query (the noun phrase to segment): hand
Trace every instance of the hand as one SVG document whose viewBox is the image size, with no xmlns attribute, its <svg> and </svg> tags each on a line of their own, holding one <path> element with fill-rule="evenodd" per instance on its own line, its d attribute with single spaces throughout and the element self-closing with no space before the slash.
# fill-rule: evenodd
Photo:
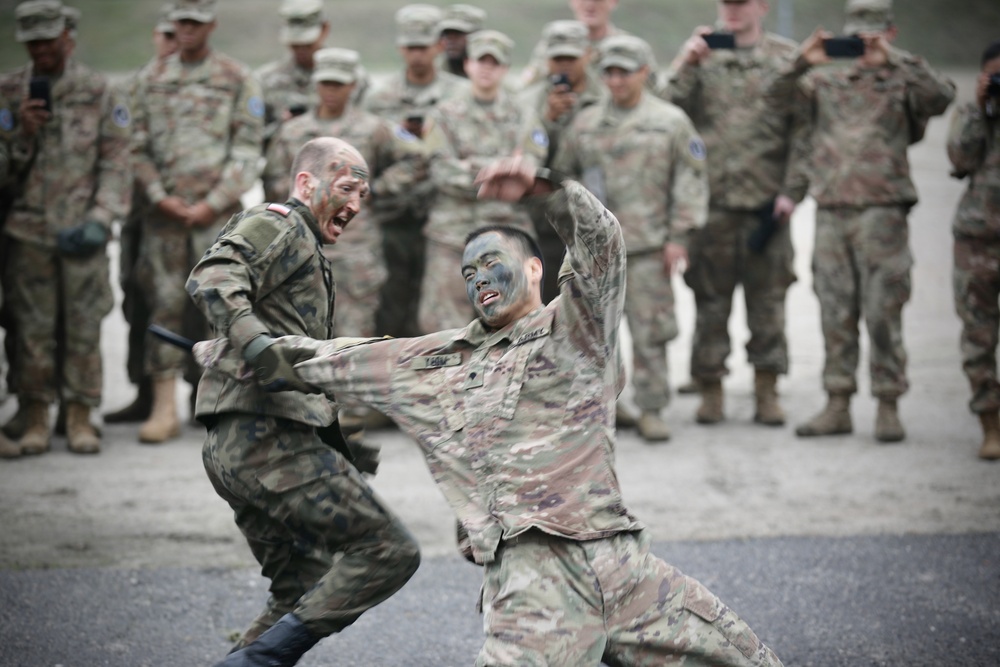
<svg viewBox="0 0 1000 667">
<path fill-rule="evenodd" d="M 104 247 L 109 235 L 108 229 L 100 223 L 95 221 L 85 221 L 79 225 L 66 229 L 60 230 L 57 235 L 57 248 L 62 255 L 70 257 L 83 258 L 90 257 Z"/>
<path fill-rule="evenodd" d="M 678 56 L 678 60 L 684 64 L 694 66 L 698 65 L 711 54 L 711 50 L 702 35 L 713 33 L 713 28 L 706 26 L 699 26 L 694 31 L 691 37 L 685 41 Z"/>
<path fill-rule="evenodd" d="M 34 136 L 45 123 L 52 118 L 52 114 L 44 109 L 44 101 L 40 99 L 26 99 L 21 100 L 18 112 L 22 131 L 25 135 L 30 137 Z"/>
<path fill-rule="evenodd" d="M 799 48 L 799 58 L 812 66 L 826 63 L 830 61 L 829 56 L 825 53 L 824 41 L 835 36 L 819 26 L 810 36 L 803 41 Z"/>
<path fill-rule="evenodd" d="M 864 53 L 859 59 L 860 63 L 865 66 L 871 68 L 880 67 L 886 64 L 889 58 L 889 43 L 885 38 L 883 33 L 862 33 L 860 36 L 864 42 L 865 49 Z"/>
<path fill-rule="evenodd" d="M 518 153 L 513 156 L 499 159 L 481 169 L 474 183 L 479 186 L 478 197 L 482 199 L 497 199 L 502 201 L 515 202 L 519 200 L 534 188 L 536 167 L 533 161 Z"/>
<path fill-rule="evenodd" d="M 545 116 L 548 121 L 556 121 L 561 117 L 572 110 L 576 106 L 578 97 L 570 89 L 563 86 L 559 86 L 550 90 L 547 97 Z"/>
<path fill-rule="evenodd" d="M 311 359 L 315 356 L 314 350 L 288 347 L 286 343 L 271 339 L 267 346 L 252 358 L 247 360 L 252 367 L 259 384 L 266 392 L 299 391 L 305 393 L 321 393 L 318 388 L 306 383 L 299 378 L 294 369 L 295 364 Z"/>
<path fill-rule="evenodd" d="M 184 200 L 176 196 L 169 196 L 157 203 L 157 209 L 173 220 L 184 223 L 188 216 L 188 210 L 189 208 Z"/>
<path fill-rule="evenodd" d="M 682 245 L 669 242 L 663 246 L 663 255 L 664 275 L 669 276 L 682 273 L 688 268 L 689 260 L 687 249 Z"/>
<path fill-rule="evenodd" d="M 787 224 L 794 212 L 796 205 L 794 201 L 789 197 L 785 195 L 778 195 L 775 201 L 773 212 L 774 219 L 783 224 Z"/>
<path fill-rule="evenodd" d="M 217 212 L 205 201 L 201 201 L 188 208 L 185 225 L 190 228 L 198 228 L 211 226 L 219 217 Z"/>
</svg>

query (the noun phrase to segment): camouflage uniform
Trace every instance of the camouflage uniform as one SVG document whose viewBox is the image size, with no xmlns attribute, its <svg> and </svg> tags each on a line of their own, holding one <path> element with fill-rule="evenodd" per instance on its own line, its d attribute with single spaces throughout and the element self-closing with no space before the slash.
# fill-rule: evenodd
<svg viewBox="0 0 1000 667">
<path fill-rule="evenodd" d="M 669 403 L 669 391 L 666 343 L 678 335 L 670 276 L 664 272 L 662 250 L 668 242 L 687 246 L 690 232 L 704 225 L 708 202 L 708 187 L 704 167 L 705 149 L 689 118 L 678 108 L 645 92 L 637 106 L 629 110 L 617 110 L 610 100 L 580 112 L 565 135 L 552 167 L 558 172 L 582 177 L 585 183 L 606 200 L 606 205 L 621 222 L 628 256 L 628 277 L 625 301 L 625 312 L 633 341 L 635 403 L 644 411 L 658 411 Z"/>
<path fill-rule="evenodd" d="M 522 85 L 525 89 L 545 78 L 548 70 L 547 61 L 547 41 L 543 38 L 535 46 L 532 52 L 529 63 L 522 72 L 520 76 Z M 609 25 L 607 33 L 604 38 L 590 42 L 591 53 L 597 53 L 600 49 L 600 45 L 607 37 L 627 35 L 632 34 L 613 25 Z M 590 65 L 591 73 L 596 77 L 601 76 L 597 58 L 593 58 Z M 655 64 L 650 70 L 655 71 Z"/>
<path fill-rule="evenodd" d="M 761 228 L 761 216 L 771 214 L 776 196 L 784 195 L 799 203 L 804 197 L 808 185 L 801 169 L 786 168 L 793 154 L 805 158 L 803 125 L 789 113 L 777 113 L 763 100 L 763 85 L 795 47 L 794 42 L 765 33 L 752 49 L 716 50 L 697 65 L 680 64 L 668 81 L 668 99 L 687 113 L 706 143 L 710 201 L 707 224 L 693 238 L 685 280 L 695 294 L 697 313 L 691 360 L 692 378 L 702 381 L 717 381 L 727 374 L 726 359 L 731 351 L 728 324 L 735 286 L 742 283 L 751 337 L 747 344 L 748 361 L 758 370 L 782 375 L 789 370 L 784 305 L 787 288 L 795 281 L 790 226 L 780 223 L 761 251 L 750 250 L 751 237 Z"/>
<path fill-rule="evenodd" d="M 973 392 L 970 408 L 975 413 L 996 413 L 1000 406 L 1000 383 L 997 376 L 996 352 L 1000 330 L 1000 207 L 1000 121 L 987 118 L 977 104 L 969 103 L 958 109 L 953 117 L 948 142 L 948 154 L 959 176 L 969 176 L 969 186 L 959 205 L 953 224 L 953 233 L 955 238 L 953 284 L 956 309 L 963 323 L 961 342 L 964 369 Z"/>
<path fill-rule="evenodd" d="M 463 328 L 420 337 L 351 346 L 343 341 L 285 340 L 317 351 L 317 357 L 296 366 L 300 378 L 325 390 L 360 399 L 385 412 L 419 443 L 435 480 L 469 534 L 474 560 L 484 565 L 483 622 L 487 638 L 476 665 L 596 665 L 603 659 L 610 664 L 663 664 L 684 659 L 718 665 L 781 665 L 777 658 L 733 611 L 701 584 L 649 553 L 649 536 L 624 503 L 614 467 L 614 406 L 625 377 L 617 352 L 626 278 L 625 242 L 615 218 L 579 184 L 567 181 L 563 189 L 540 201 L 568 247 L 566 271 L 559 298 L 497 331 L 487 331 L 478 319 Z M 224 346 L 204 344 L 196 351 L 203 364 L 215 365 Z"/>
<path fill-rule="evenodd" d="M 181 62 L 179 53 L 168 57 L 138 83 L 135 122 L 135 173 L 153 207 L 168 196 L 182 197 L 189 205 L 204 200 L 219 214 L 216 223 L 204 228 L 190 229 L 156 209 L 151 212 L 144 231 L 140 251 L 141 282 L 149 299 L 153 322 L 173 331 L 186 331 L 199 338 L 184 311 L 191 305 L 184 290 L 184 281 L 196 261 L 214 241 L 223 222 L 240 208 L 240 196 L 252 187 L 260 173 L 263 107 L 259 85 L 244 65 L 214 50 L 204 61 L 192 67 Z M 146 373 L 157 377 L 174 373 L 185 365 L 185 352 L 171 346 L 159 343 L 147 346 Z"/>
<path fill-rule="evenodd" d="M 61 394 L 63 400 L 92 407 L 100 404 L 102 387 L 100 324 L 113 305 L 107 254 L 103 247 L 86 257 L 65 256 L 57 248 L 57 234 L 86 222 L 98 222 L 109 234 L 112 223 L 127 214 L 131 190 L 128 172 L 131 117 L 126 100 L 111 87 L 104 76 L 71 59 L 67 61 L 63 74 L 51 84 L 53 116 L 32 140 L 20 133 L 15 120 L 16 108 L 0 108 L 0 128 L 11 139 L 16 165 L 27 170 L 3 230 L 13 240 L 6 268 L 10 302 L 17 326 L 17 391 L 20 398 L 50 404 Z M 30 65 L 0 78 L 0 100 L 17 101 L 27 96 L 32 70 Z M 65 346 L 62 377 L 57 377 L 56 352 L 59 345 Z M 56 323 L 62 316 L 65 340 L 57 342 Z"/>
<path fill-rule="evenodd" d="M 921 139 L 928 119 L 944 112 L 956 92 L 950 80 L 930 69 L 922 58 L 892 48 L 886 65 L 876 68 L 863 68 L 854 63 L 809 71 L 803 58 L 789 59 L 780 69 L 767 95 L 779 105 L 795 97 L 795 86 L 809 126 L 813 150 L 809 169 L 810 193 L 818 203 L 813 263 L 814 287 L 820 303 L 826 356 L 823 374 L 824 389 L 831 395 L 849 395 L 857 392 L 856 373 L 859 357 L 859 320 L 864 316 L 871 341 L 870 367 L 872 395 L 892 401 L 909 389 L 905 373 L 906 356 L 902 339 L 902 309 L 911 294 L 910 270 L 913 260 L 908 241 L 907 211 L 917 202 L 917 192 L 908 172 L 907 147 Z"/>
<path fill-rule="evenodd" d="M 320 394 L 266 393 L 254 380 L 242 381 L 208 369 L 199 384 L 196 411 L 209 428 L 203 454 L 206 471 L 218 494 L 234 508 L 236 521 L 271 584 L 268 604 L 242 639 L 247 644 L 287 613 L 293 612 L 315 636 L 326 636 L 349 626 L 365 611 L 397 591 L 415 571 L 419 560 L 416 542 L 341 453 L 323 443 L 315 430 L 333 423 L 336 405 Z M 322 255 L 319 225 L 306 205 L 293 199 L 288 205 L 262 204 L 233 217 L 190 275 L 186 288 L 218 333 L 232 342 L 231 356 L 240 360 L 244 347 L 259 334 L 296 334 L 324 337 L 332 331 L 334 284 L 329 262 Z"/>
</svg>

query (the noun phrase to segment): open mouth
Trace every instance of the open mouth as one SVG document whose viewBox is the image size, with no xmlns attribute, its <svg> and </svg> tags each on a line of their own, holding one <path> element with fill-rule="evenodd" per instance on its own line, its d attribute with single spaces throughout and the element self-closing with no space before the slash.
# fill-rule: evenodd
<svg viewBox="0 0 1000 667">
<path fill-rule="evenodd" d="M 485 290 L 480 292 L 479 299 L 480 304 L 484 306 L 489 304 L 497 300 L 499 300 L 500 296 L 499 292 L 492 290 Z"/>
</svg>

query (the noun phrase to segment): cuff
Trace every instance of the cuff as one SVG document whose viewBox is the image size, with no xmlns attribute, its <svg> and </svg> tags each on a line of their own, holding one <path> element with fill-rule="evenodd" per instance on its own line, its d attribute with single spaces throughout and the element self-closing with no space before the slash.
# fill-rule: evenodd
<svg viewBox="0 0 1000 667">
<path fill-rule="evenodd" d="M 251 313 L 247 313 L 230 322 L 228 334 L 229 339 L 242 355 L 246 356 L 248 346 L 256 338 L 263 336 L 269 336 L 269 331 L 260 321 L 256 316 Z"/>
</svg>

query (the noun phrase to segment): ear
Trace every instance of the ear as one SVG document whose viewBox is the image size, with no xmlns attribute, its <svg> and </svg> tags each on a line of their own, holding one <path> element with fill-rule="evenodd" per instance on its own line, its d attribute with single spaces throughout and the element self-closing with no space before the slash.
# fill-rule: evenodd
<svg viewBox="0 0 1000 667">
<path fill-rule="evenodd" d="M 533 256 L 529 258 L 529 281 L 533 284 L 537 282 L 541 283 L 543 271 L 543 266 L 542 261 L 537 257 Z"/>
<path fill-rule="evenodd" d="M 314 191 L 314 176 L 308 172 L 300 171 L 295 176 L 293 184 L 293 192 L 297 195 L 302 195 L 297 197 L 304 202 L 308 202 L 311 198 Z"/>
</svg>

